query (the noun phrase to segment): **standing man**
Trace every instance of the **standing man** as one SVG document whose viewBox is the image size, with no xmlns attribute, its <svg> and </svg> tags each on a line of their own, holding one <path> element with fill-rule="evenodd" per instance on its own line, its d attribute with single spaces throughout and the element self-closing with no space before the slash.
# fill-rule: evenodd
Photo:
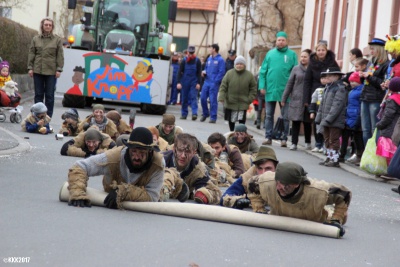
<svg viewBox="0 0 400 267">
<path fill-rule="evenodd" d="M 174 52 L 171 58 L 171 65 L 173 69 L 173 73 L 171 89 L 171 95 L 169 103 L 171 105 L 175 105 L 178 101 L 177 102 L 178 97 L 177 82 L 177 77 L 180 66 L 179 61 L 179 57 L 177 52 Z"/>
<path fill-rule="evenodd" d="M 34 37 L 30 46 L 28 58 L 28 73 L 30 77 L 33 77 L 34 81 L 35 92 L 34 103 L 44 102 L 48 110 L 47 115 L 52 118 L 54 105 L 54 98 L 56 79 L 59 78 L 63 69 L 64 62 L 63 47 L 63 40 L 58 36 L 53 34 L 54 24 L 53 20 L 50 18 L 43 18 L 40 25 L 41 34 Z"/>
<path fill-rule="evenodd" d="M 281 143 L 281 147 L 286 147 L 287 137 L 289 130 L 289 121 L 287 115 L 288 104 L 283 107 L 280 104 L 285 87 L 291 72 L 292 68 L 298 64 L 296 52 L 288 48 L 287 41 L 287 33 L 281 31 L 276 34 L 277 39 L 275 48 L 269 51 L 265 57 L 260 70 L 259 77 L 259 89 L 262 95 L 265 95 L 265 106 L 266 110 L 265 127 L 266 129 L 265 134 L 266 140 L 263 145 L 272 145 L 272 135 L 274 120 L 274 115 L 276 104 L 277 102 L 280 106 L 282 115 L 284 119 L 284 132 Z"/>
<path fill-rule="evenodd" d="M 225 66 L 226 72 L 227 72 L 232 69 L 234 68 L 234 62 L 236 58 L 236 50 L 231 49 L 231 50 L 228 51 L 228 58 L 226 59 Z"/>
<path fill-rule="evenodd" d="M 214 44 L 209 47 L 209 51 L 210 55 L 207 60 L 205 68 L 202 74 L 205 78 L 204 86 L 203 86 L 201 94 L 202 116 L 200 120 L 201 122 L 205 121 L 207 117 L 211 116 L 209 122 L 210 123 L 216 123 L 218 106 L 217 98 L 219 87 L 223 78 L 225 74 L 225 63 L 223 59 L 219 53 L 219 48 L 218 44 Z M 208 105 L 207 101 L 208 97 L 210 101 L 210 110 L 208 109 Z"/>
<path fill-rule="evenodd" d="M 192 110 L 192 120 L 197 120 L 197 116 L 198 106 L 197 98 L 198 90 L 200 90 L 201 78 L 201 63 L 200 59 L 196 57 L 195 52 L 195 46 L 189 46 L 187 50 L 188 54 L 182 61 L 177 76 L 177 89 L 181 91 L 181 102 L 182 106 L 181 111 L 181 119 L 186 120 L 188 113 L 188 107 L 189 102 Z"/>
</svg>

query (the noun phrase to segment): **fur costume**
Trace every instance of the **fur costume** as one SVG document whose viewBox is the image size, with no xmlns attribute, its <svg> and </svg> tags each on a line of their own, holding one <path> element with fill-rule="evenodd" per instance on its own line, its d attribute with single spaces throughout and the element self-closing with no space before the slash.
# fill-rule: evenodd
<svg viewBox="0 0 400 267">
<path fill-rule="evenodd" d="M 79 130 L 79 125 L 81 122 L 82 121 L 78 120 L 76 126 L 72 126 L 74 125 L 68 123 L 65 121 L 64 120 L 61 126 L 61 129 L 59 131 L 60 134 L 64 134 L 64 136 L 66 132 L 67 134 L 67 136 L 76 136 L 81 132 L 77 131 Z"/>
<path fill-rule="evenodd" d="M 18 91 L 18 88 L 15 86 L 19 85 L 15 82 L 11 80 L 7 81 L 6 81 L 4 86 L 0 89 L 3 90 L 5 92 L 8 97 L 14 97 L 16 96 L 15 92 Z"/>
<path fill-rule="evenodd" d="M 116 139 L 119 135 L 118 131 L 115 124 L 110 120 L 108 118 L 105 128 L 106 129 L 102 132 L 108 134 L 115 142 L 116 140 Z M 84 127 L 86 124 L 90 124 L 91 120 L 93 117 L 93 115 L 89 115 L 86 119 L 81 122 L 78 127 L 78 132 L 79 132 L 83 131 Z"/>
<path fill-rule="evenodd" d="M 121 207 L 121 201 L 128 201 L 142 202 L 151 201 L 157 201 L 159 198 L 159 194 L 162 184 L 162 180 L 160 180 L 160 184 L 157 184 L 157 188 L 151 188 L 153 189 L 157 189 L 156 196 L 151 196 L 147 188 L 146 187 L 159 172 L 163 172 L 164 167 L 164 163 L 161 153 L 154 152 L 151 166 L 141 174 L 139 178 L 132 183 L 126 183 L 121 173 L 128 170 L 121 170 L 122 164 L 126 150 L 124 147 L 117 147 L 107 151 L 103 154 L 80 161 L 77 162 L 73 167 L 69 169 L 68 179 L 69 185 L 68 187 L 70 195 L 69 200 L 89 200 L 86 194 L 86 190 L 88 178 L 88 170 L 94 173 L 104 173 L 102 184 L 105 192 L 109 192 L 113 189 L 118 189 L 117 195 L 118 195 L 117 201 L 118 207 Z M 105 163 L 99 163 L 103 158 L 105 159 Z M 85 171 L 82 166 L 88 166 Z"/>
<path fill-rule="evenodd" d="M 49 133 L 51 132 L 49 124 L 51 120 L 51 119 L 47 114 L 44 120 L 45 122 L 43 127 L 39 127 L 39 125 L 37 125 L 37 121 L 35 117 L 34 117 L 32 113 L 31 112 L 21 124 L 22 131 L 36 133 L 43 133 L 41 134 Z"/>
<path fill-rule="evenodd" d="M 178 171 L 174 168 L 165 168 L 164 173 L 164 180 L 163 187 L 160 193 L 160 201 L 164 202 L 171 198 L 172 199 L 176 199 L 181 191 L 182 190 L 183 180 L 180 176 Z"/>
<path fill-rule="evenodd" d="M 84 138 L 85 138 L 86 132 L 82 132 L 72 140 L 69 141 L 65 143 L 61 149 L 61 155 L 65 155 L 77 157 L 86 157 L 87 155 L 86 146 Z M 106 134 L 102 133 L 102 139 L 99 145 L 99 147 L 96 151 L 96 154 L 100 154 L 115 146 L 115 142 Z"/>
</svg>

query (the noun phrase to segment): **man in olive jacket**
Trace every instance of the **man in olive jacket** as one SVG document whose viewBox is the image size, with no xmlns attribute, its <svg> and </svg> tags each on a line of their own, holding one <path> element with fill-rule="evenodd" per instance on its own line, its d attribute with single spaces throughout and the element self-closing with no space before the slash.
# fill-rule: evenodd
<svg viewBox="0 0 400 267">
<path fill-rule="evenodd" d="M 229 123 L 230 131 L 234 131 L 236 121 L 244 125 L 246 121 L 246 112 L 250 105 L 257 95 L 257 84 L 253 75 L 250 71 L 246 70 L 246 62 L 243 56 L 238 56 L 234 62 L 234 69 L 229 70 L 223 78 L 219 91 L 218 101 L 224 103 L 225 113 L 225 118 Z"/>
</svg>

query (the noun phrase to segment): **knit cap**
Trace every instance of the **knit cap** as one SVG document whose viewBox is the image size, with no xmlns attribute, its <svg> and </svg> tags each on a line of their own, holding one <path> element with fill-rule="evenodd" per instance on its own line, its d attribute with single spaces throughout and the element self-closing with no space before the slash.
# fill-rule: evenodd
<svg viewBox="0 0 400 267">
<path fill-rule="evenodd" d="M 78 111 L 74 108 L 72 108 L 63 113 L 62 118 L 64 120 L 68 118 L 70 118 L 76 121 L 78 121 L 79 117 Z"/>
<path fill-rule="evenodd" d="M 175 125 L 175 116 L 171 114 L 163 114 L 163 118 L 162 123 L 165 125 Z"/>
<path fill-rule="evenodd" d="M 241 64 L 246 65 L 246 61 L 244 57 L 242 56 L 237 56 L 237 57 L 234 62 L 234 65 L 241 63 Z"/>
<path fill-rule="evenodd" d="M 389 86 L 389 90 L 393 92 L 399 92 L 400 90 L 400 77 L 393 77 L 390 81 Z"/>
<path fill-rule="evenodd" d="M 93 105 L 92 109 L 93 111 L 98 110 L 102 110 L 104 112 L 105 111 L 105 107 L 101 104 L 97 104 Z"/>
<path fill-rule="evenodd" d="M 6 67 L 7 68 L 9 69 L 10 68 L 9 63 L 8 61 L 2 61 L 0 64 L 0 70 Z"/>
<path fill-rule="evenodd" d="M 43 113 L 46 113 L 47 112 L 47 108 L 44 103 L 40 102 L 39 102 L 35 104 L 31 107 L 30 111 L 35 115 Z"/>
<path fill-rule="evenodd" d="M 259 149 L 259 150 L 255 159 L 255 160 L 252 162 L 257 163 L 257 161 L 265 159 L 271 160 L 277 163 L 279 162 L 277 159 L 276 155 L 274 150 L 268 146 L 262 145 Z"/>
<path fill-rule="evenodd" d="M 280 32 L 277 32 L 276 36 L 277 38 L 282 37 L 286 38 L 287 40 L 287 33 L 283 31 L 278 31 Z"/>
<path fill-rule="evenodd" d="M 307 176 L 307 172 L 304 171 L 303 167 L 296 163 L 292 162 L 286 162 L 282 163 L 278 163 L 275 174 L 275 180 L 285 185 L 294 184 L 300 184 L 305 181 L 308 181 Z"/>
<path fill-rule="evenodd" d="M 235 126 L 234 131 L 237 132 L 245 132 L 243 133 L 247 132 L 247 128 L 246 125 L 242 124 L 239 124 Z"/>
<path fill-rule="evenodd" d="M 106 117 L 111 120 L 115 123 L 120 121 L 121 120 L 121 116 L 118 111 L 114 110 L 107 112 Z"/>
<path fill-rule="evenodd" d="M 89 128 L 85 133 L 85 138 L 84 136 L 85 141 L 101 141 L 103 140 L 103 136 L 101 132 L 95 129 L 91 128 Z"/>
<path fill-rule="evenodd" d="M 361 82 L 360 77 L 358 72 L 354 72 L 350 75 L 349 80 L 349 82 L 355 82 L 359 84 L 361 84 Z"/>
</svg>

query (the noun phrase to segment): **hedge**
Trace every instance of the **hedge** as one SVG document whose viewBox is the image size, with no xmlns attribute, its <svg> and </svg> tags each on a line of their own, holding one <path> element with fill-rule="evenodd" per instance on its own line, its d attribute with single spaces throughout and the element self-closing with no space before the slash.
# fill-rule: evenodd
<svg viewBox="0 0 400 267">
<path fill-rule="evenodd" d="M 38 32 L 6 18 L 0 16 L 0 56 L 3 60 L 7 60 L 10 64 L 11 73 L 26 74 L 27 72 L 27 65 L 29 49 L 31 41 L 34 36 L 38 34 Z"/>
</svg>

